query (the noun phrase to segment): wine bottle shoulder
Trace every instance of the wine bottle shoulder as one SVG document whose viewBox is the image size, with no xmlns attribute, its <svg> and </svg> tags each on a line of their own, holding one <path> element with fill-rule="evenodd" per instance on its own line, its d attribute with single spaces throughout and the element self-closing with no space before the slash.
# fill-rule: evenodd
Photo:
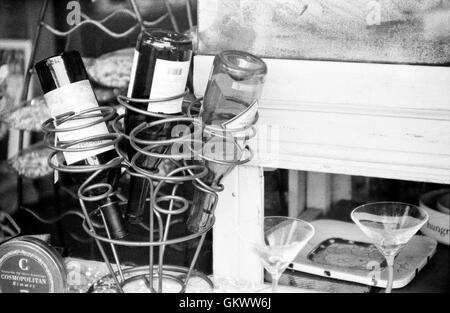
<svg viewBox="0 0 450 313">
<path fill-rule="evenodd" d="M 87 72 L 80 54 L 76 51 L 67 51 L 58 55 L 47 58 L 36 63 L 35 67 L 42 89 L 45 94 L 51 91 L 78 81 L 87 80 L 88 78 Z"/>
</svg>

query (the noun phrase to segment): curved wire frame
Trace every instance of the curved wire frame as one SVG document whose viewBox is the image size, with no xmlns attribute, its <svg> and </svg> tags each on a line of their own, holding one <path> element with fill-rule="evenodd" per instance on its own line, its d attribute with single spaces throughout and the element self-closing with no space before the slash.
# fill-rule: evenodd
<svg viewBox="0 0 450 313">
<path fill-rule="evenodd" d="M 179 31 L 177 23 L 169 1 L 163 0 L 168 12 L 152 21 L 144 21 L 135 0 L 129 0 L 132 10 L 124 9 L 118 10 L 112 13 L 100 20 L 95 20 L 83 13 L 81 13 L 82 22 L 68 31 L 61 31 L 44 22 L 49 0 L 44 0 L 40 10 L 35 32 L 33 38 L 32 48 L 25 73 L 24 86 L 21 97 L 24 102 L 27 98 L 32 74 L 35 61 L 36 52 L 42 29 L 45 29 L 56 36 L 65 37 L 67 41 L 66 46 L 69 42 L 72 33 L 80 29 L 86 25 L 93 25 L 108 35 L 114 38 L 120 38 L 125 37 L 133 33 L 138 27 L 142 30 L 148 27 L 153 27 L 162 22 L 166 19 L 170 18 L 174 31 Z M 60 171 L 73 172 L 87 172 L 98 171 L 92 174 L 92 176 L 96 175 L 99 171 L 105 170 L 105 168 L 95 166 L 77 167 L 65 166 L 53 163 L 57 154 L 62 152 L 73 151 L 69 148 L 76 143 L 69 143 L 59 142 L 59 146 L 52 146 L 56 152 L 52 156 L 48 161 L 56 169 Z M 18 207 L 26 211 L 41 222 L 49 224 L 53 224 L 70 215 L 83 216 L 80 212 L 74 211 L 69 211 L 52 218 L 42 218 L 35 212 L 23 206 L 23 194 L 22 177 L 18 175 L 17 182 L 17 199 Z M 137 21 L 137 24 L 120 33 L 114 32 L 102 25 L 118 16 L 127 16 Z M 120 154 L 109 166 L 112 167 L 119 166 L 129 168 L 130 164 L 125 157 Z M 56 132 L 50 128 L 43 129 L 46 134 L 46 142 L 48 146 L 51 146 L 50 138 L 55 136 Z M 97 138 L 105 140 L 117 147 L 117 143 L 122 137 L 113 135 L 109 137 Z M 190 28 L 193 20 L 189 0 L 187 0 L 186 6 Z M 23 148 L 23 140 L 24 132 L 20 130 L 18 147 L 20 152 Z M 106 120 L 97 123 L 108 122 L 110 118 L 105 111 L 98 112 Z M 97 223 L 91 223 L 91 227 L 103 228 Z M 83 238 L 76 238 L 73 234 L 68 234 L 76 239 L 85 242 Z M 72 113 L 64 117 L 69 119 L 73 118 Z M 86 139 L 86 141 L 95 139 L 91 137 Z M 112 271 L 109 262 L 107 267 Z M 81 199 L 79 205 L 83 205 Z M 98 147 L 92 146 L 93 149 Z"/>
<path fill-rule="evenodd" d="M 128 135 L 124 134 L 119 125 L 123 115 L 118 117 L 114 109 L 104 107 L 86 110 L 77 113 L 69 112 L 48 120 L 42 124 L 45 144 L 53 150 L 48 159 L 50 166 L 57 171 L 68 173 L 89 173 L 89 177 L 79 186 L 77 194 L 82 212 L 69 211 L 56 218 L 41 221 L 53 223 L 69 215 L 76 215 L 83 218 L 82 227 L 95 242 L 105 262 L 110 274 L 100 280 L 98 284 L 109 278 L 118 292 L 124 292 L 123 288 L 137 279 L 144 279 L 150 292 L 163 292 L 163 280 L 168 280 L 180 284 L 180 292 L 186 292 L 190 276 L 198 276 L 213 287 L 211 280 L 205 275 L 193 269 L 207 234 L 214 225 L 214 215 L 209 221 L 208 225 L 200 231 L 170 239 L 170 227 L 182 221 L 178 217 L 188 211 L 192 205 L 192 201 L 178 195 L 179 187 L 185 183 L 192 183 L 198 192 L 202 192 L 213 198 L 213 211 L 219 198 L 217 193 L 223 190 L 223 185 L 210 186 L 203 181 L 208 172 L 205 161 L 220 163 L 220 160 L 205 159 L 202 150 L 192 149 L 188 155 L 182 157 L 154 152 L 155 147 L 167 146 L 190 141 L 186 136 L 156 142 L 139 138 L 139 134 L 144 130 L 163 123 L 180 122 L 189 122 L 198 126 L 203 131 L 209 132 L 209 136 L 221 136 L 218 132 L 203 125 L 190 115 L 182 114 L 178 116 L 151 113 L 134 107 L 133 102 L 145 103 L 162 102 L 186 97 L 187 91 L 172 98 L 147 100 L 119 96 L 117 101 L 128 110 L 132 110 L 161 121 L 140 124 Z M 86 204 L 99 202 L 113 195 L 120 196 L 109 183 L 94 183 L 95 179 L 105 171 L 113 168 L 121 168 L 124 175 L 140 177 L 149 181 L 148 205 L 149 215 L 149 224 L 140 226 L 148 232 L 148 240 L 141 241 L 112 238 L 100 206 L 92 211 L 88 211 Z M 169 0 L 163 0 L 166 7 L 167 13 L 152 21 L 143 20 L 135 0 L 129 0 L 132 10 L 124 9 L 116 11 L 100 20 L 94 20 L 82 13 L 82 22 L 67 31 L 61 31 L 44 22 L 48 0 L 45 1 L 41 11 L 26 77 L 25 85 L 29 85 L 31 74 L 31 67 L 34 62 L 36 48 L 42 27 L 56 36 L 70 38 L 71 34 L 87 25 L 93 25 L 109 36 L 116 38 L 126 37 L 136 30 L 154 26 L 169 17 L 174 30 L 178 32 L 179 28 Z M 118 156 L 105 164 L 89 165 L 66 165 L 58 161 L 63 153 L 96 150 L 113 144 Z M 199 240 L 189 267 L 172 266 L 164 264 L 164 254 L 167 246 L 183 243 L 192 240 Z M 125 268 L 119 257 L 117 246 L 138 247 L 145 247 L 149 249 L 149 266 Z M 93 136 L 70 142 L 57 141 L 58 133 L 73 131 L 93 126 L 102 123 L 111 123 L 116 133 Z M 167 173 L 146 170 L 137 161 L 139 156 L 159 158 L 171 163 L 174 168 Z M 112 31 L 103 25 L 119 16 L 125 16 L 136 20 L 136 24 L 121 33 Z M 118 145 L 123 140 L 128 140 L 138 153 L 130 160 Z M 186 0 L 186 10 L 190 28 L 194 27 L 190 1 Z M 63 125 L 68 121 L 87 121 L 71 128 Z M 189 162 L 189 156 L 200 156 L 200 162 Z M 113 256 L 112 262 L 107 254 L 104 246 L 109 246 Z M 233 159 L 231 163 L 245 163 L 252 157 L 252 153 L 245 161 Z M 154 248 L 158 248 L 158 261 L 155 262 Z M 167 187 L 172 190 L 168 193 L 162 192 Z M 27 94 L 25 90 L 21 98 L 26 99 Z M 127 201 L 121 201 L 120 205 L 126 205 Z M 117 265 L 114 271 L 113 262 Z"/>
<path fill-rule="evenodd" d="M 209 171 L 202 157 L 202 150 L 193 150 L 185 155 L 154 152 L 161 147 L 169 147 L 174 144 L 193 143 L 194 139 L 187 135 L 163 140 L 148 140 L 139 136 L 144 130 L 166 123 L 189 123 L 202 131 L 205 127 L 198 118 L 190 117 L 185 114 L 174 115 L 157 114 L 135 108 L 132 103 L 163 102 L 186 97 L 187 91 L 174 97 L 159 99 L 138 99 L 119 96 L 118 100 L 125 108 L 145 115 L 155 121 L 145 122 L 135 127 L 129 135 L 125 135 L 120 123 L 123 116 L 118 116 L 113 108 L 107 107 L 92 108 L 75 113 L 68 112 L 45 121 L 42 126 L 45 144 L 53 150 L 48 159 L 49 165 L 57 171 L 69 173 L 90 173 L 89 177 L 79 186 L 77 194 L 83 217 L 82 228 L 95 242 L 107 266 L 110 273 L 94 285 L 98 287 L 106 280 L 110 280 L 117 292 L 124 292 L 124 288 L 137 280 L 143 280 L 151 293 L 164 291 L 163 282 L 174 282 L 180 285 L 180 292 L 185 292 L 188 287 L 189 279 L 193 276 L 198 276 L 212 288 L 212 283 L 208 277 L 194 269 L 207 234 L 214 225 L 214 212 L 218 199 L 218 192 L 223 191 L 223 186 L 210 186 L 203 180 Z M 126 239 L 113 239 L 100 206 L 90 212 L 87 208 L 87 203 L 98 203 L 116 193 L 112 185 L 104 182 L 97 182 L 96 178 L 107 170 L 119 167 L 123 169 L 123 175 L 145 178 L 149 183 L 149 190 L 146 204 L 149 214 L 148 225 L 142 223 L 141 227 L 148 232 L 148 238 L 138 240 Z M 181 222 L 181 218 L 192 206 L 192 201 L 179 195 L 179 187 L 186 183 L 191 183 L 197 191 L 213 198 L 212 215 L 205 227 L 195 232 L 191 232 L 174 238 L 170 236 L 172 226 Z M 89 165 L 67 165 L 57 161 L 62 153 L 94 150 L 113 144 L 117 152 L 117 157 L 105 164 Z M 164 263 L 165 252 L 168 246 L 181 244 L 194 240 L 198 241 L 194 254 L 188 267 L 174 267 Z M 147 248 L 149 252 L 149 266 L 125 269 L 118 252 L 119 247 L 135 247 Z M 115 133 L 92 136 L 69 142 L 57 142 L 58 133 L 70 132 L 93 126 L 101 123 L 111 123 Z M 137 161 L 139 157 L 149 157 L 161 159 L 171 164 L 171 168 L 165 173 L 158 170 L 147 170 Z M 130 160 L 120 146 L 121 140 L 127 140 L 133 149 L 137 151 Z M 113 256 L 112 260 L 107 256 L 106 247 L 110 248 Z M 236 159 L 231 162 L 237 164 L 248 162 L 249 158 L 243 161 Z M 68 127 L 66 123 L 77 120 L 77 125 Z M 122 207 L 128 204 L 125 200 L 118 203 Z M 210 160 L 221 164 L 220 160 Z M 215 135 L 212 131 L 207 136 Z M 195 156 L 197 161 L 192 162 Z"/>
<path fill-rule="evenodd" d="M 121 9 L 117 10 L 100 20 L 95 20 L 82 12 L 81 15 L 82 21 L 69 30 L 63 31 L 55 28 L 42 20 L 40 21 L 40 25 L 54 35 L 61 37 L 69 37 L 71 34 L 87 25 L 92 25 L 99 29 L 104 33 L 109 36 L 116 39 L 125 37 L 133 33 L 137 29 L 144 29 L 147 27 L 153 27 L 164 21 L 165 19 L 170 18 L 173 29 L 178 32 L 179 30 L 178 24 L 170 4 L 167 0 L 163 0 L 168 12 L 152 21 L 146 21 L 142 18 L 135 0 L 129 0 L 132 10 L 126 9 Z M 114 32 L 102 24 L 104 24 L 109 21 L 120 15 L 129 17 L 135 20 L 136 24 L 122 32 Z M 188 19 L 192 19 L 192 12 L 187 10 Z"/>
</svg>

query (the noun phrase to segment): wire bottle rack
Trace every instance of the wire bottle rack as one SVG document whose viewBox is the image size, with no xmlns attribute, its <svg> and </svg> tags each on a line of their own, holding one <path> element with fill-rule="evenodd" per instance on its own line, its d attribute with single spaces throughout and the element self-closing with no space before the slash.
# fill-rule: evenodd
<svg viewBox="0 0 450 313">
<path fill-rule="evenodd" d="M 90 292 L 106 289 L 124 293 L 134 283 L 140 282 L 149 292 L 164 292 L 171 291 L 186 292 L 189 288 L 189 280 L 195 276 L 212 289 L 214 283 L 204 274 L 194 269 L 207 234 L 214 224 L 214 212 L 218 199 L 218 192 L 223 191 L 223 186 L 210 186 L 203 180 L 211 169 L 207 167 L 205 161 L 230 166 L 246 163 L 251 159 L 252 153 L 249 147 L 244 148 L 245 153 L 237 157 L 225 160 L 208 156 L 203 151 L 203 137 L 217 136 L 225 140 L 232 140 L 232 145 L 238 145 L 237 137 L 224 136 L 210 127 L 204 125 L 201 120 L 191 113 L 194 105 L 201 103 L 199 99 L 188 104 L 186 112 L 176 116 L 152 113 L 135 107 L 131 103 L 162 102 L 184 97 L 186 92 L 175 97 L 160 99 L 140 99 L 118 96 L 118 102 L 126 108 L 151 118 L 153 122 L 144 122 L 137 126 L 127 136 L 123 131 L 122 121 L 125 114 L 117 115 L 113 108 L 105 107 L 90 109 L 77 113 L 69 112 L 46 121 L 42 127 L 45 132 L 45 142 L 53 150 L 48 159 L 49 165 L 57 171 L 65 173 L 88 173 L 89 177 L 80 185 L 77 193 L 84 218 L 82 225 L 87 234 L 93 237 L 110 273 L 91 286 Z M 148 233 L 148 238 L 135 240 L 128 237 L 121 239 L 114 239 L 102 212 L 102 205 L 89 211 L 87 203 L 97 203 L 110 197 L 115 193 L 114 186 L 105 182 L 99 182 L 95 179 L 104 172 L 117 167 L 123 168 L 122 177 L 128 175 L 146 179 L 150 187 L 146 196 L 146 210 L 148 210 L 148 224 L 140 224 Z M 171 236 L 172 225 L 184 221 L 176 218 L 192 208 L 193 202 L 177 193 L 182 184 L 192 184 L 200 193 L 213 199 L 209 218 L 206 225 L 197 231 Z M 109 145 L 114 145 L 118 156 L 105 164 L 97 165 L 65 165 L 57 159 L 63 152 L 78 152 L 99 149 Z M 167 247 L 188 242 L 198 239 L 194 254 L 187 267 L 165 264 L 164 260 Z M 74 131 L 103 122 L 109 123 L 115 132 L 99 136 L 94 136 L 71 142 L 56 142 L 55 137 L 59 132 Z M 183 124 L 188 131 L 179 136 L 175 136 L 162 140 L 150 140 L 140 137 L 142 132 L 164 124 Z M 121 263 L 120 246 L 148 249 L 149 265 L 128 267 Z M 171 163 L 169 171 L 150 170 L 142 165 L 138 160 L 143 157 L 152 158 Z M 127 141 L 136 152 L 130 160 L 121 147 L 123 141 Z M 83 120 L 87 122 L 74 127 L 64 127 L 64 123 L 75 120 Z M 254 124 L 239 130 L 240 132 L 248 130 L 251 135 L 255 135 Z M 125 199 L 118 204 L 124 207 L 128 204 Z M 182 146 L 188 148 L 181 151 L 173 146 Z M 80 143 L 95 142 L 95 144 L 83 145 L 80 149 Z M 168 194 L 162 190 L 169 190 Z"/>
<path fill-rule="evenodd" d="M 81 12 L 81 22 L 66 31 L 61 30 L 47 23 L 45 20 L 49 4 L 49 0 L 43 0 L 32 41 L 32 47 L 24 77 L 24 83 L 20 100 L 24 103 L 28 100 L 31 79 L 34 72 L 33 67 L 42 32 L 45 30 L 57 37 L 66 39 L 66 46 L 70 42 L 70 38 L 73 33 L 81 30 L 87 25 L 92 25 L 113 39 L 124 38 L 133 34 L 137 31 L 150 27 L 154 27 L 166 20 L 169 19 L 174 30 L 179 32 L 179 26 L 170 1 L 166 0 L 162 0 L 167 11 L 155 19 L 150 21 L 144 20 L 137 5 L 136 0 L 128 0 L 129 8 L 124 8 L 116 10 L 107 16 L 99 20 L 93 19 L 85 13 Z M 74 215 L 82 218 L 82 214 L 76 210 L 71 210 L 64 212 L 56 212 L 59 214 L 52 218 L 46 218 L 26 207 L 23 202 L 24 196 L 24 191 L 23 176 L 17 175 L 17 207 L 21 210 L 26 211 L 39 221 L 45 224 L 54 224 L 58 223 L 67 216 Z M 106 23 L 120 16 L 133 19 L 135 23 L 127 29 L 121 32 L 115 32 L 105 26 Z M 193 27 L 193 21 L 192 10 L 190 0 L 186 0 L 185 4 L 189 27 Z M 20 155 L 24 148 L 24 135 L 25 129 L 19 129 L 18 151 Z M 59 187 L 55 183 L 55 194 L 57 199 L 59 199 Z M 74 234 L 69 233 L 73 238 L 79 241 L 87 241 L 79 237 Z M 64 237 L 59 226 L 62 244 L 64 245 Z"/>
<path fill-rule="evenodd" d="M 85 176 L 85 180 L 80 185 L 76 194 L 82 211 L 72 210 L 50 219 L 45 219 L 23 206 L 23 196 L 22 177 L 18 176 L 17 195 L 19 208 L 24 209 L 40 221 L 50 224 L 56 223 L 66 216 L 75 215 L 82 219 L 82 227 L 89 237 L 93 239 L 110 273 L 91 286 L 90 291 L 95 292 L 104 288 L 117 292 L 125 292 L 134 283 L 139 281 L 145 285 L 147 291 L 154 292 L 178 291 L 183 292 L 189 290 L 189 283 L 194 276 L 212 288 L 214 283 L 204 274 L 194 269 L 207 234 L 214 224 L 214 212 L 218 199 L 218 193 L 225 188 L 221 185 L 209 185 L 203 180 L 210 170 L 206 164 L 217 164 L 225 166 L 234 166 L 248 162 L 252 156 L 251 150 L 246 146 L 241 157 L 228 160 L 214 159 L 202 152 L 202 135 L 213 136 L 229 140 L 230 134 L 234 136 L 232 145 L 238 145 L 239 132 L 244 130 L 219 130 L 204 125 L 193 112 L 199 111 L 194 107 L 201 105 L 201 99 L 190 101 L 184 113 L 176 116 L 150 113 L 136 108 L 131 103 L 163 102 L 186 97 L 187 92 L 175 97 L 155 100 L 129 98 L 124 96 L 117 96 L 118 103 L 128 109 L 158 120 L 139 125 L 126 136 L 121 125 L 124 115 L 118 116 L 114 108 L 102 107 L 87 110 L 76 113 L 70 112 L 48 120 L 41 126 L 45 133 L 44 142 L 53 150 L 48 159 L 50 166 L 60 174 Z M 123 177 L 128 176 L 140 177 L 148 181 L 150 187 L 147 195 L 146 208 L 148 212 L 148 222 L 138 225 L 149 234 L 146 239 L 127 237 L 120 239 L 113 239 L 102 209 L 101 201 L 114 195 L 120 199 L 119 205 L 122 209 L 128 203 L 111 184 L 98 180 L 107 171 L 120 168 Z M 86 25 L 92 24 L 112 38 L 122 38 L 131 34 L 136 30 L 155 25 L 169 18 L 175 31 L 180 31 L 168 0 L 163 0 L 168 12 L 154 21 L 143 20 L 135 0 L 128 0 L 132 10 L 124 9 L 114 12 L 101 20 L 94 20 L 82 13 L 82 22 L 67 31 L 59 30 L 44 22 L 49 0 L 44 0 L 40 13 L 25 76 L 23 92 L 21 98 L 24 102 L 27 98 L 38 42 L 43 29 L 57 36 L 69 39 L 71 34 Z M 179 235 L 173 236 L 172 232 L 173 226 L 182 221 L 181 217 L 193 207 L 192 201 L 180 195 L 180 186 L 190 183 L 197 192 L 210 198 L 212 203 L 208 208 L 208 219 L 200 230 Z M 106 164 L 98 165 L 66 165 L 60 161 L 63 153 L 95 150 L 107 145 L 114 145 L 118 156 Z M 164 140 L 152 141 L 140 138 L 140 134 L 144 131 L 165 123 L 188 124 L 195 133 L 185 136 L 176 136 Z M 99 123 L 107 123 L 115 130 L 111 133 L 87 138 L 72 142 L 56 142 L 55 138 L 60 131 L 72 131 Z M 195 253 L 187 266 L 168 265 L 165 261 L 165 255 L 169 246 L 196 241 Z M 140 247 L 148 250 L 148 264 L 141 266 L 128 266 L 122 260 L 121 247 L 136 248 Z M 103 24 L 120 15 L 126 15 L 135 20 L 136 24 L 129 29 L 119 33 L 109 30 Z M 170 170 L 164 173 L 149 170 L 140 165 L 138 161 L 139 157 L 149 157 L 158 159 L 171 164 Z M 169 148 L 179 144 L 190 147 L 186 154 L 159 152 L 159 147 Z M 120 146 L 125 140 L 138 152 L 130 160 Z M 189 27 L 193 27 L 190 2 L 186 0 L 186 5 Z M 84 123 L 73 128 L 64 127 L 64 124 L 75 119 Z M 19 135 L 19 152 L 23 149 L 23 130 Z M 253 124 L 246 129 L 252 136 L 255 132 Z M 195 136 L 200 132 L 200 137 Z"/>
</svg>

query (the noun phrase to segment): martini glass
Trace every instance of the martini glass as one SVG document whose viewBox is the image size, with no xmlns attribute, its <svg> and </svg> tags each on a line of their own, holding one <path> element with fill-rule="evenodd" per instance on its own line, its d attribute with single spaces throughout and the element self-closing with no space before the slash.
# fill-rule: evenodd
<svg viewBox="0 0 450 313">
<path fill-rule="evenodd" d="M 416 206 L 409 204 L 397 202 L 376 202 L 360 206 L 353 210 L 351 214 L 351 218 L 359 227 L 372 241 L 386 259 L 388 270 L 388 280 L 386 293 L 391 293 L 393 283 L 394 261 L 395 257 L 421 227 L 425 224 L 428 219 L 428 214 L 422 209 Z"/>
<path fill-rule="evenodd" d="M 261 243 L 255 244 L 253 246 L 255 252 L 259 257 L 263 265 L 272 277 L 272 292 L 276 293 L 278 285 L 278 281 L 281 275 L 287 267 L 294 259 L 305 245 L 314 235 L 314 229 L 312 225 L 304 221 L 295 218 L 275 216 L 264 217 L 264 242 L 261 238 Z"/>
</svg>

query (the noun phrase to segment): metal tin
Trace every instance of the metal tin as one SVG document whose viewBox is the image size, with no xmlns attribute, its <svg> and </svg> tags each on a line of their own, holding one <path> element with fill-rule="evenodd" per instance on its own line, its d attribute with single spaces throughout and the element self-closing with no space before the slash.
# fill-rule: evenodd
<svg viewBox="0 0 450 313">
<path fill-rule="evenodd" d="M 61 293 L 66 291 L 66 279 L 67 275 L 63 260 L 56 250 L 44 241 L 28 236 L 23 236 L 8 241 L 0 245 L 0 292 L 7 293 Z"/>
</svg>

